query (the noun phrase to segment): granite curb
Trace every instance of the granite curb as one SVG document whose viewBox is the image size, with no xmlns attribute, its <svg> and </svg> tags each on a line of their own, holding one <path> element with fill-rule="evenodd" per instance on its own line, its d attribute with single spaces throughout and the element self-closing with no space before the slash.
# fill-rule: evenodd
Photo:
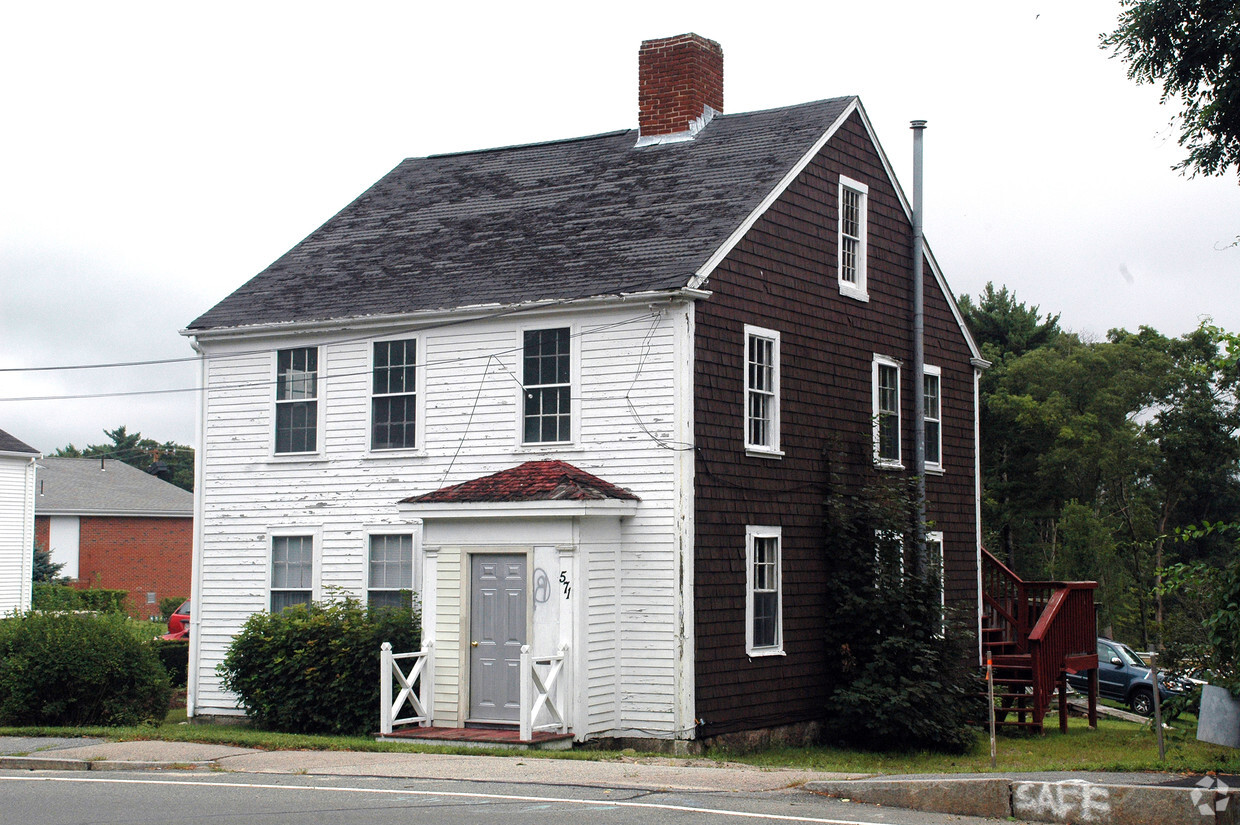
<svg viewBox="0 0 1240 825">
<path fill-rule="evenodd" d="M 813 793 L 863 803 L 938 813 L 1053 823 L 1112 822 L 1127 825 L 1240 825 L 1240 790 L 1215 787 L 1213 782 L 1201 787 L 1173 787 L 1143 784 L 1097 783 L 1078 778 L 1053 780 L 1002 777 L 907 779 L 871 779 L 840 781 L 815 781 L 806 783 L 805 789 Z"/>
<path fill-rule="evenodd" d="M 150 761 L 95 759 L 82 759 L 58 757 L 18 756 L 0 756 L 0 770 L 95 771 L 158 770 L 198 768 L 207 768 L 215 766 L 214 760 L 202 761 Z"/>
</svg>

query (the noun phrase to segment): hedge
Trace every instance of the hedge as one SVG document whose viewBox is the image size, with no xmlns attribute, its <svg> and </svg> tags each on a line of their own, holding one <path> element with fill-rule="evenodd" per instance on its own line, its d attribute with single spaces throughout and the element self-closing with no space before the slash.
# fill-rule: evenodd
<svg viewBox="0 0 1240 825">
<path fill-rule="evenodd" d="M 375 730 L 378 723 L 380 645 L 389 641 L 397 652 L 420 649 L 420 629 L 415 605 L 369 609 L 350 597 L 340 601 L 290 607 L 278 614 L 255 613 L 235 638 L 219 668 L 225 687 L 237 695 L 248 716 L 265 729 L 296 733 L 362 734 Z"/>
<path fill-rule="evenodd" d="M 125 611 L 125 603 L 128 597 L 128 591 L 96 588 L 88 589 L 79 589 L 65 585 L 45 583 L 34 583 L 32 593 L 32 609 L 44 611 L 94 611 L 108 613 L 121 613 Z"/>
<path fill-rule="evenodd" d="M 135 638 L 127 618 L 118 614 L 50 613 L 31 612 L 22 616 L 0 620 L 0 724 L 31 726 L 133 725 L 148 721 L 161 722 L 169 708 L 170 688 L 168 676 L 150 643 Z"/>
</svg>

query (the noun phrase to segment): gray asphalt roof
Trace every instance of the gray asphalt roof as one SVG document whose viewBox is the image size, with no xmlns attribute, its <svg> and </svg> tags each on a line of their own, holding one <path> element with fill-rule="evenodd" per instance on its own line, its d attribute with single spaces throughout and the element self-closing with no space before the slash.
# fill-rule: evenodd
<svg viewBox="0 0 1240 825">
<path fill-rule="evenodd" d="M 38 454 L 40 451 L 28 445 L 17 438 L 0 429 L 0 452 L 26 453 L 31 454 Z"/>
<path fill-rule="evenodd" d="M 406 160 L 366 192 L 252 280 L 189 325 L 190 330 L 366 316 L 684 288 L 692 276 L 855 99 L 845 97 L 777 109 L 716 117 L 693 141 L 635 148 L 637 132 L 632 130 L 556 142 Z"/>
<path fill-rule="evenodd" d="M 193 517 L 193 494 L 118 460 L 93 458 L 53 458 L 41 458 L 36 464 L 35 515 L 143 515 L 177 517 Z"/>
</svg>

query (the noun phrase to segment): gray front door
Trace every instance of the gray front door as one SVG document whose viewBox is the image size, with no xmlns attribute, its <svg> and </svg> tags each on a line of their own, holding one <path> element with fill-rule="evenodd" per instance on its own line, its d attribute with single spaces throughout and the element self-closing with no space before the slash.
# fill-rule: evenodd
<svg viewBox="0 0 1240 825">
<path fill-rule="evenodd" d="M 519 722 L 519 698 L 520 649 L 526 642 L 526 556 L 514 554 L 476 554 L 472 556 L 472 572 L 470 674 L 470 721 Z"/>
</svg>

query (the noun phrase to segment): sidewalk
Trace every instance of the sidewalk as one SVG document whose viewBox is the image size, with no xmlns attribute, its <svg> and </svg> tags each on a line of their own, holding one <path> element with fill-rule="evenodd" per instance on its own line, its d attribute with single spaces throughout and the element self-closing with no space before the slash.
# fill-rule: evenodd
<svg viewBox="0 0 1240 825">
<path fill-rule="evenodd" d="M 538 758 L 526 755 L 506 757 L 335 751 L 268 751 L 209 744 L 155 741 L 110 742 L 105 740 L 0 737 L 0 770 L 120 770 L 208 768 L 238 773 L 438 779 L 653 790 L 759 792 L 796 789 L 857 802 L 948 814 L 1059 823 L 1099 822 L 1131 825 L 1240 825 L 1240 778 L 1198 778 L 1156 773 L 1096 773 L 1088 772 L 874 776 L 787 769 L 766 769 L 702 760 L 670 758 L 623 758 L 603 761 Z"/>
<path fill-rule="evenodd" d="M 627 758 L 603 761 L 515 756 L 508 757 L 336 751 L 266 751 L 218 745 L 159 741 L 108 742 L 103 740 L 27 739 L 0 737 L 0 769 L 43 770 L 111 770 L 209 768 L 241 773 L 473 780 L 483 778 L 491 782 L 660 790 L 764 792 L 799 787 L 808 782 L 849 779 L 863 775 L 794 770 L 771 770 L 740 765 L 721 765 L 715 761 L 671 758 Z"/>
</svg>

